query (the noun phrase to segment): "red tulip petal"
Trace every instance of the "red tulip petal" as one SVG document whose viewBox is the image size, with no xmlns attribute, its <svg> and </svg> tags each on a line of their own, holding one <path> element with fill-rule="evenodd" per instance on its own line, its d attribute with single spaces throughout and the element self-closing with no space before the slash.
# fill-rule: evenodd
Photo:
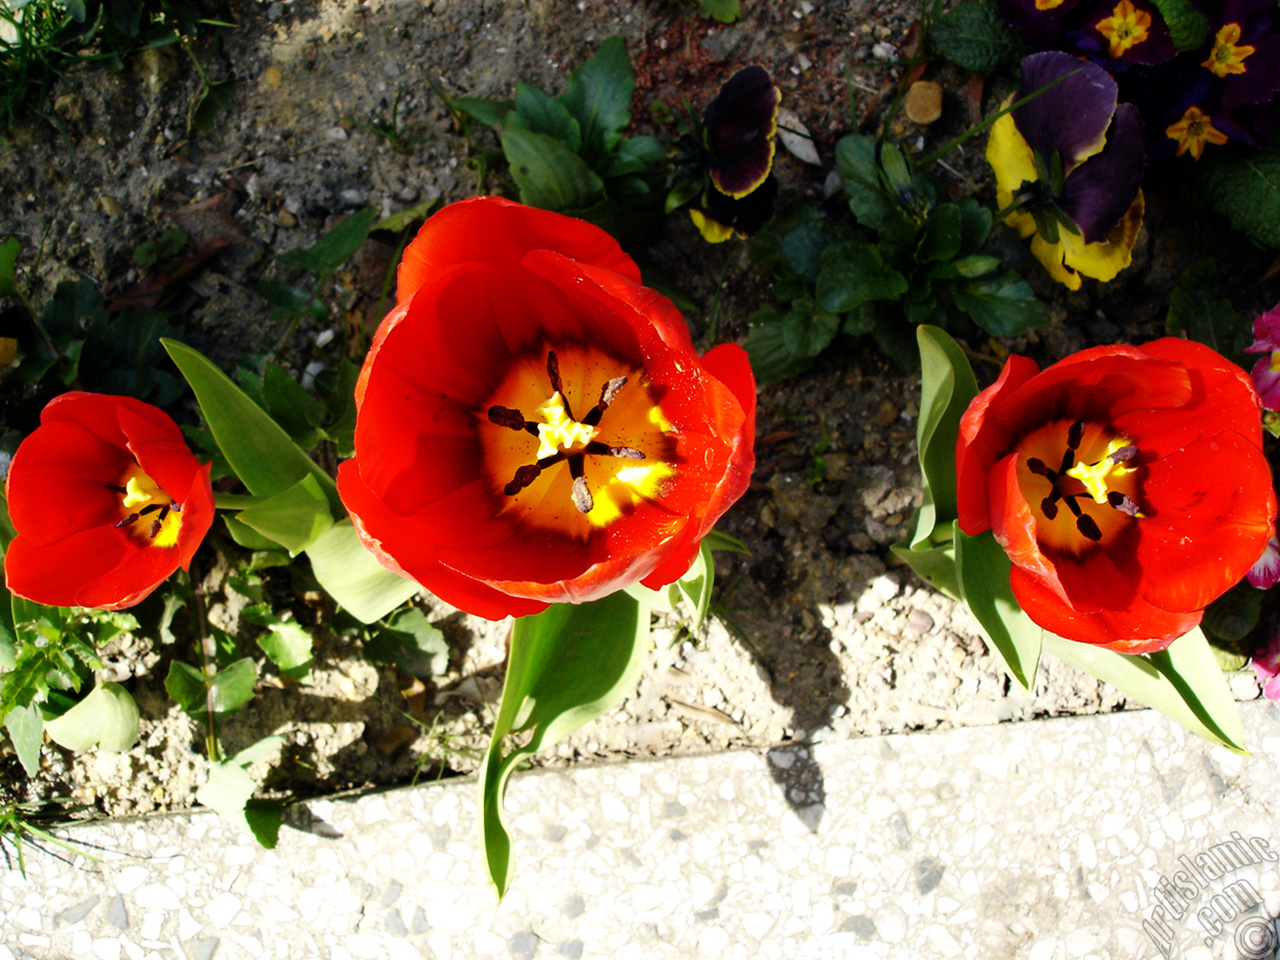
<svg viewBox="0 0 1280 960">
<path fill-rule="evenodd" d="M 1036 521 L 1019 485 L 1017 469 L 1019 454 L 1013 452 L 1000 461 L 989 474 L 991 528 L 996 539 L 1005 550 L 1015 568 L 1022 568 L 1064 598 L 1066 594 L 1051 560 L 1043 554 L 1038 544 Z"/>
<path fill-rule="evenodd" d="M 1015 567 L 1011 576 L 1011 585 L 1016 599 L 1025 613 L 1039 626 L 1063 638 L 1102 646 L 1130 653 L 1145 652 L 1161 649 L 1199 624 L 1203 612 L 1173 613 L 1155 608 L 1139 597 L 1126 609 L 1089 612 L 1077 611 L 1036 577 Z"/>
<path fill-rule="evenodd" d="M 85 529 L 112 524 L 124 517 L 119 496 L 107 489 L 107 484 L 119 484 L 124 474 L 135 463 L 127 450 L 104 441 L 74 421 L 57 419 L 42 425 L 21 443 L 11 463 L 7 483 L 10 516 L 16 530 L 31 545 L 56 542 Z"/>
<path fill-rule="evenodd" d="M 497 620 L 509 616 L 520 616 L 540 612 L 548 604 L 509 596 L 488 585 L 442 565 L 436 558 L 433 544 L 419 527 L 390 512 L 361 479 L 355 461 L 347 461 L 339 467 L 338 483 L 343 502 L 347 505 L 357 532 L 366 546 L 388 569 L 412 579 L 447 603 L 486 619 Z"/>
<path fill-rule="evenodd" d="M 1197 437 L 1211 435 L 1226 427 L 1247 439 L 1256 447 L 1261 448 L 1260 402 L 1248 374 L 1205 345 L 1178 338 L 1163 338 L 1141 348 L 1153 357 L 1182 364 L 1190 376 L 1191 394 L 1174 416 L 1164 409 L 1138 409 L 1116 418 L 1117 426 L 1134 439 L 1144 454 L 1162 456 L 1177 450 Z"/>
<path fill-rule="evenodd" d="M 460 264 L 471 263 L 507 265 L 517 263 L 530 250 L 554 250 L 581 262 L 603 267 L 639 282 L 640 274 L 633 260 L 623 252 L 618 243 L 604 231 L 581 220 L 492 197 L 479 197 L 451 204 L 430 217 L 406 249 L 398 272 L 397 301 L 404 301 L 428 282 L 434 283 L 441 271 Z"/>
<path fill-rule="evenodd" d="M 39 544 L 20 533 L 11 543 L 5 555 L 6 586 L 15 594 L 37 602 L 53 606 L 92 605 L 83 598 L 99 599 L 97 585 L 138 550 L 129 534 L 108 525 L 80 531 L 54 543 Z M 123 593 L 109 593 L 107 600 L 117 600 L 145 585 L 130 582 Z"/>
<path fill-rule="evenodd" d="M 1152 515 L 1138 521 L 1140 533 L 1135 558 L 1140 593 L 1153 605 L 1171 611 L 1199 611 L 1242 578 L 1262 552 L 1275 527 L 1276 500 L 1268 466 L 1259 449 L 1248 440 L 1228 431 L 1194 440 L 1177 453 L 1149 464 L 1142 489 Z"/>
<path fill-rule="evenodd" d="M 976 396 L 961 418 L 956 453 L 956 475 L 958 516 L 961 529 L 972 537 L 988 530 L 992 524 L 987 486 L 987 474 L 994 464 L 1009 451 L 1016 439 L 994 418 L 988 419 L 988 413 L 993 407 L 999 409 L 1004 403 L 1003 397 L 1020 387 L 1039 372 L 1038 366 L 1030 358 L 1014 355 L 1009 357 L 997 381 Z"/>
<path fill-rule="evenodd" d="M 118 421 L 118 412 L 125 400 L 146 407 L 142 402 L 122 397 L 78 391 L 70 391 L 56 397 L 47 404 L 41 413 L 41 424 L 68 421 L 79 424 L 107 443 L 124 448 L 126 439 Z"/>
</svg>

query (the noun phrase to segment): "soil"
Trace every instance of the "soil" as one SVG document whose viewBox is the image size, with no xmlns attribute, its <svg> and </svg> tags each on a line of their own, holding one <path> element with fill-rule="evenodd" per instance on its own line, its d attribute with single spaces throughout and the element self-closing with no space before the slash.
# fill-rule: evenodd
<svg viewBox="0 0 1280 960">
<path fill-rule="evenodd" d="M 822 167 L 778 152 L 783 197 L 821 203 L 831 185 L 834 141 L 884 112 L 917 3 L 744 0 L 745 20 L 723 27 L 673 3 L 584 0 L 349 2 L 345 0 L 239 1 L 216 8 L 233 26 L 191 48 L 212 79 L 234 79 L 232 98 L 208 133 L 187 133 L 187 118 L 200 84 L 189 55 L 172 46 L 133 57 L 122 71 L 76 70 L 56 92 L 57 123 L 35 119 L 0 144 L 0 235 L 16 234 L 39 261 L 19 275 L 37 303 L 61 280 L 87 277 L 116 293 L 140 279 L 132 251 L 173 225 L 230 243 L 182 292 L 185 339 L 228 369 L 242 356 L 276 346 L 299 375 L 336 366 L 350 330 L 377 324 L 380 284 L 395 250 L 372 241 L 334 277 L 329 320 L 305 322 L 286 336 L 250 287 L 261 279 L 295 279 L 271 255 L 308 246 L 341 216 L 371 204 L 385 216 L 428 200 L 454 201 L 475 193 L 478 180 L 433 83 L 450 96 L 508 97 L 520 81 L 559 93 L 566 74 L 611 34 L 624 37 L 640 79 L 632 114 L 645 126 L 651 100 L 701 105 L 743 64 L 763 63 L 816 143 Z M 967 613 L 895 562 L 888 546 L 903 536 L 919 497 L 914 441 L 919 383 L 860 342 L 830 351 L 809 374 L 761 391 L 756 473 L 749 492 L 721 525 L 752 552 L 717 555 L 717 615 L 695 633 L 661 617 L 643 682 L 619 709 L 570 738 L 539 763 L 614 760 L 1115 710 L 1127 706 L 1118 692 L 1047 657 L 1033 696 L 1012 687 Z M 318 635 L 313 681 L 302 688 L 267 675 L 253 701 L 221 729 L 229 753 L 273 732 L 284 736 L 287 748 L 267 779 L 268 790 L 304 795 L 472 771 L 496 711 L 508 625 L 475 620 L 423 595 L 418 601 L 450 642 L 448 669 L 421 684 L 363 659 L 359 641 L 332 628 L 332 609 L 310 593 L 295 613 Z M 130 753 L 72 755 L 48 743 L 42 780 L 28 787 L 34 796 L 70 795 L 106 816 L 188 807 L 205 776 L 203 732 L 172 703 L 162 685 L 171 659 L 193 659 L 196 640 L 127 636 L 106 652 L 110 675 L 132 690 L 143 713 L 141 741 Z M 1033 282 L 1053 303 L 1054 323 L 1011 347 L 1047 362 L 1090 343 L 1155 335 L 1187 247 L 1205 249 L 1203 237 L 1170 229 L 1155 248 L 1145 237 L 1123 282 L 1066 296 L 1041 275 Z M 768 283 L 752 271 L 741 244 L 711 248 L 678 216 L 646 255 L 685 289 L 707 317 L 727 255 L 718 334 L 742 340 L 747 316 L 768 301 Z M 903 130 L 921 142 L 940 143 L 969 124 L 968 77 L 931 66 L 947 92 L 941 121 Z M 227 571 L 221 564 L 202 573 L 214 622 L 244 639 L 237 596 L 220 590 Z M 948 159 L 958 191 L 984 190 L 980 148 L 964 147 Z M 1263 275 L 1254 253 L 1227 265 L 1223 281 Z M 1230 680 L 1242 700 L 1260 695 L 1250 673 Z M 399 142 L 371 130 L 395 108 Z M 513 187 L 495 176 L 486 187 L 514 197 Z M 804 789 L 821 794 L 820 771 Z M 287 573 L 268 582 L 288 590 Z"/>
</svg>

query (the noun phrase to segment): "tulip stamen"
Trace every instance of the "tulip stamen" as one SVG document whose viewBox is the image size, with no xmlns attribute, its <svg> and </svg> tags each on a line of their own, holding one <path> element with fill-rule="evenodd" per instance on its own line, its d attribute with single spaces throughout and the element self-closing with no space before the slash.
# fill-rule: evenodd
<svg viewBox="0 0 1280 960">
<path fill-rule="evenodd" d="M 552 389 L 553 395 L 559 394 L 564 411 L 568 419 L 576 421 L 569 406 L 569 402 L 564 390 L 558 358 L 554 351 L 548 351 L 547 364 L 547 373 Z"/>
<path fill-rule="evenodd" d="M 627 382 L 626 376 L 610 379 L 602 388 L 600 398 L 595 407 L 583 418 L 582 422 L 591 426 L 597 426 L 604 412 L 614 400 L 622 388 Z"/>
</svg>

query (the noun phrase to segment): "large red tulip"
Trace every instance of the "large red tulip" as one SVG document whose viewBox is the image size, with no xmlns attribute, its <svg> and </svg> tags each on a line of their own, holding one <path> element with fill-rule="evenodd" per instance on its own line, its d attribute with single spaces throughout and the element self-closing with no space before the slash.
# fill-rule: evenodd
<svg viewBox="0 0 1280 960">
<path fill-rule="evenodd" d="M 1012 560 L 1011 586 L 1021 607 L 1036 623 L 1058 635 L 1131 654 L 1161 650 L 1200 622 L 1204 608 L 1247 574 L 1273 533 L 1277 506 L 1269 469 L 1261 450 L 1260 401 L 1247 375 L 1204 345 L 1168 337 L 1140 347 L 1108 346 L 1083 350 L 1041 372 L 1031 359 L 1011 356 L 997 382 L 977 396 L 962 419 L 957 454 L 957 490 L 960 528 L 971 536 L 991 529 Z"/>
<path fill-rule="evenodd" d="M 455 203 L 433 216 L 406 250 L 399 270 L 397 303 L 378 329 L 357 384 L 356 455 L 339 467 L 338 488 L 363 540 L 385 566 L 412 577 L 447 603 L 489 619 L 539 612 L 552 602 L 588 602 L 640 581 L 652 588 L 671 583 L 688 571 L 704 535 L 747 487 L 753 462 L 755 387 L 745 351 L 723 344 L 699 358 L 682 317 L 668 299 L 640 284 L 639 270 L 606 233 L 585 222 L 491 197 Z"/>
<path fill-rule="evenodd" d="M 52 400 L 42 412 L 40 426 L 22 442 L 14 456 L 6 482 L 10 516 L 17 534 L 5 554 L 5 582 L 12 593 L 46 605 L 120 609 L 139 603 L 179 567 L 186 568 L 213 521 L 214 509 L 209 465 L 201 465 L 191 453 L 177 424 L 159 408 L 132 398 L 71 391 Z"/>
</svg>

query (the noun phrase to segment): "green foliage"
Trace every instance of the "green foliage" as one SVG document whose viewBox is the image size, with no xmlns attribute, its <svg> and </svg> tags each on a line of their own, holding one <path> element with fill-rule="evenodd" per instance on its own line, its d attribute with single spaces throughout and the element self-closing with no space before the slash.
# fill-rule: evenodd
<svg viewBox="0 0 1280 960">
<path fill-rule="evenodd" d="M 655 137 L 626 137 L 623 132 L 630 123 L 630 103 L 635 87 L 635 73 L 621 37 L 606 38 L 591 58 L 569 74 L 564 93 L 557 97 L 526 84 L 519 84 L 511 101 L 470 98 L 445 98 L 450 111 L 468 128 L 472 122 L 498 130 L 501 147 L 522 202 L 586 219 L 627 241 L 655 230 L 661 218 L 663 199 L 659 190 L 666 171 L 666 150 Z"/>
<path fill-rule="evenodd" d="M 1015 30 L 1006 23 L 1000 15 L 995 0 L 968 0 L 934 20 L 926 34 L 929 43 L 937 54 L 950 60 L 966 70 L 984 74 L 992 74 L 1016 64 L 1026 52 L 1026 47 Z"/>
<path fill-rule="evenodd" d="M 417 584 L 385 568 L 360 540 L 349 520 L 344 519 L 325 530 L 307 550 L 315 578 L 336 602 L 363 623 L 372 623 L 383 618 L 420 591 Z"/>
<path fill-rule="evenodd" d="M 204 719 L 212 715 L 218 717 L 237 711 L 252 699 L 258 674 L 257 666 L 251 658 L 243 658 L 210 675 L 195 666 L 174 660 L 164 683 L 166 690 L 183 711 L 197 719 Z"/>
<path fill-rule="evenodd" d="M 449 655 L 448 646 L 440 629 L 431 624 L 422 610 L 411 608 L 402 611 L 387 621 L 385 625 L 367 637 L 364 644 L 365 658 L 373 662 L 395 666 L 400 673 L 424 679 L 442 674 L 447 670 Z"/>
<path fill-rule="evenodd" d="M 634 687 L 648 647 L 649 609 L 622 591 L 604 599 L 578 605 L 555 604 L 542 613 L 516 619 L 513 629 L 503 694 L 490 745 L 480 769 L 481 845 L 488 875 L 499 896 L 505 894 L 511 879 L 512 846 L 503 812 L 507 780 L 519 762 L 554 743 L 616 706 Z M 509 735 L 528 732 L 525 744 L 504 754 L 504 743 Z"/>
<path fill-rule="evenodd" d="M 291 619 L 290 611 L 285 611 L 284 616 L 278 616 L 267 603 L 259 603 L 246 608 L 241 615 L 245 621 L 266 628 L 266 632 L 256 637 L 256 643 L 279 670 L 280 674 L 299 683 L 306 683 L 310 681 L 313 658 L 313 638 L 310 632 Z"/>
<path fill-rule="evenodd" d="M 742 15 L 741 4 L 740 0 L 699 0 L 698 4 L 700 13 L 705 17 L 716 20 L 724 24 L 731 24 L 740 19 Z"/>
<path fill-rule="evenodd" d="M 258 786 L 246 769 L 255 762 L 266 759 L 278 752 L 284 741 L 281 736 L 269 736 L 244 749 L 230 759 L 211 763 L 208 781 L 197 791 L 196 799 L 254 836 L 262 848 L 271 849 L 276 845 L 281 819 L 281 804 L 251 800 Z"/>
<path fill-rule="evenodd" d="M 1198 168 L 1198 180 L 1217 210 L 1237 229 L 1261 245 L 1280 251 L 1280 146 L 1273 145 L 1255 153 L 1236 156 L 1206 156 Z"/>
<path fill-rule="evenodd" d="M 993 214 L 972 199 L 938 200 L 942 187 L 913 166 L 910 156 L 897 147 L 868 136 L 847 136 L 837 144 L 837 161 L 854 223 L 821 219 L 816 211 L 804 207 L 767 225 L 748 245 L 753 261 L 774 273 L 774 296 L 787 307 L 766 307 L 750 318 L 751 334 L 746 344 L 757 378 L 772 383 L 803 369 L 840 334 L 871 335 L 881 349 L 907 370 L 914 366 L 916 354 L 909 327 L 926 323 L 953 328 L 970 321 L 995 336 L 1015 336 L 1048 322 L 1047 308 L 1033 296 L 1031 288 L 997 258 L 980 253 L 992 230 Z"/>
<path fill-rule="evenodd" d="M 51 739 L 65 748 L 75 751 L 84 751 L 96 746 L 109 751 L 121 751 L 129 749 L 138 737 L 140 713 L 131 695 L 119 683 L 99 683 L 87 697 L 60 716 L 45 723 L 45 730 Z"/>
<path fill-rule="evenodd" d="M 1179 52 L 1184 53 L 1205 46 L 1210 35 L 1210 25 L 1206 17 L 1191 0 L 1152 0 L 1169 30 L 1170 38 Z"/>
<path fill-rule="evenodd" d="M 1214 299 L 1213 294 L 1219 275 L 1216 260 L 1206 259 L 1196 262 L 1182 274 L 1170 297 L 1169 310 L 1166 321 L 1166 329 L 1169 335 L 1186 337 L 1204 344 L 1246 369 L 1252 365 L 1243 351 L 1252 341 L 1252 324 L 1234 309 L 1229 301 Z"/>
</svg>

